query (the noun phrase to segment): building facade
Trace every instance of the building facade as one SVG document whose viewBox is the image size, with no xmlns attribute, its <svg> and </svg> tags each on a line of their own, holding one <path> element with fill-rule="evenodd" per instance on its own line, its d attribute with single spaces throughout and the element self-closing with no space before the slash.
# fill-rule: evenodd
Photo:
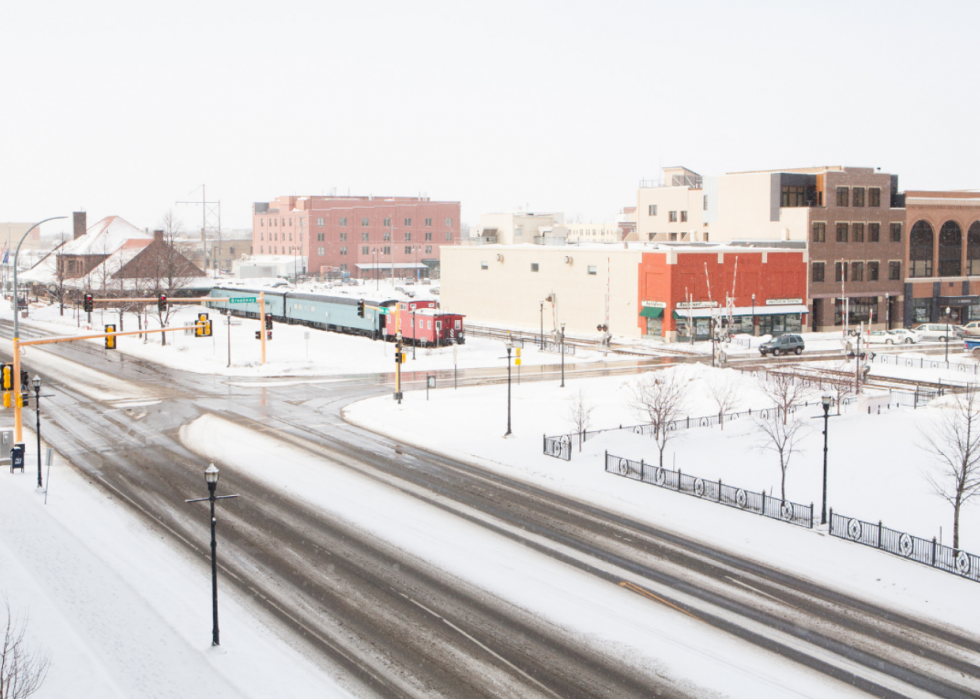
<svg viewBox="0 0 980 699">
<path fill-rule="evenodd" d="M 805 321 L 807 253 L 802 249 L 791 250 L 714 245 L 675 245 L 630 243 L 623 245 L 534 246 L 474 246 L 451 249 L 445 252 L 441 300 L 444 309 L 464 314 L 472 321 L 553 332 L 565 322 L 566 332 L 596 334 L 598 325 L 608 325 L 612 334 L 630 337 L 647 337 L 669 341 L 707 338 L 712 315 L 732 323 L 734 331 L 779 334 L 799 331 Z"/>
<path fill-rule="evenodd" d="M 458 245 L 460 240 L 460 202 L 436 202 L 424 197 L 283 196 L 272 201 L 253 204 L 252 254 L 295 255 L 308 258 L 308 274 L 318 276 L 337 270 L 349 272 L 352 276 L 371 277 L 377 272 L 392 269 L 403 270 L 405 276 L 438 274 L 442 247 Z"/>
</svg>

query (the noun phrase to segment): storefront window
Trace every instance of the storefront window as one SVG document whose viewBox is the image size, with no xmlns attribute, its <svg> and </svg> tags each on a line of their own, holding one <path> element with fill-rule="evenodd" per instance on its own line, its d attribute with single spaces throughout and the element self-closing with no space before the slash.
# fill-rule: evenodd
<svg viewBox="0 0 980 699">
<path fill-rule="evenodd" d="M 852 326 L 860 324 L 861 322 L 870 323 L 872 319 L 877 317 L 877 307 L 878 301 L 877 297 L 854 297 L 849 299 L 846 305 L 848 312 L 847 325 Z M 835 299 L 835 325 L 840 326 L 844 324 L 844 313 L 845 303 L 840 299 Z"/>
<path fill-rule="evenodd" d="M 930 322 L 931 318 L 932 298 L 921 298 L 919 299 L 913 299 L 913 323 L 925 323 Z"/>
</svg>

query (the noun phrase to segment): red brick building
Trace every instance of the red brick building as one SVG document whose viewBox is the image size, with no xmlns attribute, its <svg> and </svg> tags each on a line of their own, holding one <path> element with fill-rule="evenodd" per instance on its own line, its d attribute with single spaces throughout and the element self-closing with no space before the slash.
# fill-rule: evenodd
<svg viewBox="0 0 980 699">
<path fill-rule="evenodd" d="M 801 332 L 807 312 L 807 252 L 799 249 L 764 249 L 736 246 L 678 246 L 674 248 L 643 253 L 638 278 L 639 325 L 642 335 L 680 341 L 689 340 L 692 327 L 698 340 L 710 338 L 710 317 L 720 317 L 728 324 L 728 299 L 732 298 L 731 321 L 733 332 L 777 335 Z"/>
<path fill-rule="evenodd" d="M 322 276 L 333 270 L 349 272 L 352 277 L 372 278 L 377 272 L 382 276 L 407 277 L 438 275 L 441 246 L 460 244 L 460 202 L 434 202 L 425 197 L 319 196 L 282 196 L 270 202 L 255 203 L 253 207 L 253 254 L 296 255 L 308 258 L 307 275 Z"/>
</svg>

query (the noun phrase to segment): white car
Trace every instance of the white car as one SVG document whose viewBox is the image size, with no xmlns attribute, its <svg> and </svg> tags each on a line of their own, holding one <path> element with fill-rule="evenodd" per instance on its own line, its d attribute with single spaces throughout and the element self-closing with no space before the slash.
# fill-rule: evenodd
<svg viewBox="0 0 980 699">
<path fill-rule="evenodd" d="M 895 343 L 914 344 L 919 342 L 920 338 L 918 334 L 908 329 L 894 329 L 887 332 L 889 335 L 895 337 Z"/>
<path fill-rule="evenodd" d="M 881 330 L 876 331 L 872 331 L 864 337 L 868 344 L 883 344 L 892 345 L 900 343 L 904 341 L 887 331 Z"/>
</svg>

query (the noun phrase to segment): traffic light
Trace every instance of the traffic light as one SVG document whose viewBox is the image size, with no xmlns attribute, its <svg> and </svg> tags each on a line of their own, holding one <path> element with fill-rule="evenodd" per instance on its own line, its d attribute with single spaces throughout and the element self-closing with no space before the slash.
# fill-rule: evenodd
<svg viewBox="0 0 980 699">
<path fill-rule="evenodd" d="M 210 336 L 210 323 L 207 313 L 200 313 L 199 312 L 195 329 L 195 336 L 200 337 L 205 337 Z"/>
<path fill-rule="evenodd" d="M 12 365 L 4 363 L 2 373 L 2 386 L 4 391 L 10 391 L 13 387 Z"/>
<path fill-rule="evenodd" d="M 158 299 L 158 311 L 162 312 L 166 311 L 167 307 L 167 303 L 168 303 L 166 294 L 161 294 Z"/>
<path fill-rule="evenodd" d="M 84 312 L 89 313 L 93 312 L 94 308 L 94 298 L 92 294 L 85 294 L 83 304 L 83 308 Z"/>
<path fill-rule="evenodd" d="M 271 330 L 267 330 L 267 340 L 270 341 L 272 340 L 272 332 Z"/>
<path fill-rule="evenodd" d="M 273 326 L 273 318 L 271 313 L 267 313 L 265 316 L 265 328 L 268 330 L 272 330 Z"/>
<path fill-rule="evenodd" d="M 403 360 L 403 353 L 400 352 L 396 352 L 395 356 L 395 360 L 396 364 L 401 364 Z"/>
<path fill-rule="evenodd" d="M 107 336 L 105 339 L 105 349 L 116 349 L 116 338 L 113 336 Z M 105 325 L 105 333 L 113 333 L 117 330 L 115 324 Z"/>
<path fill-rule="evenodd" d="M 363 318 L 365 317 L 365 300 L 359 300 L 358 303 L 357 313 L 358 317 Z"/>
<path fill-rule="evenodd" d="M 262 331 L 258 330 L 256 331 L 255 332 L 255 339 L 257 340 L 261 340 L 261 332 Z"/>
</svg>

